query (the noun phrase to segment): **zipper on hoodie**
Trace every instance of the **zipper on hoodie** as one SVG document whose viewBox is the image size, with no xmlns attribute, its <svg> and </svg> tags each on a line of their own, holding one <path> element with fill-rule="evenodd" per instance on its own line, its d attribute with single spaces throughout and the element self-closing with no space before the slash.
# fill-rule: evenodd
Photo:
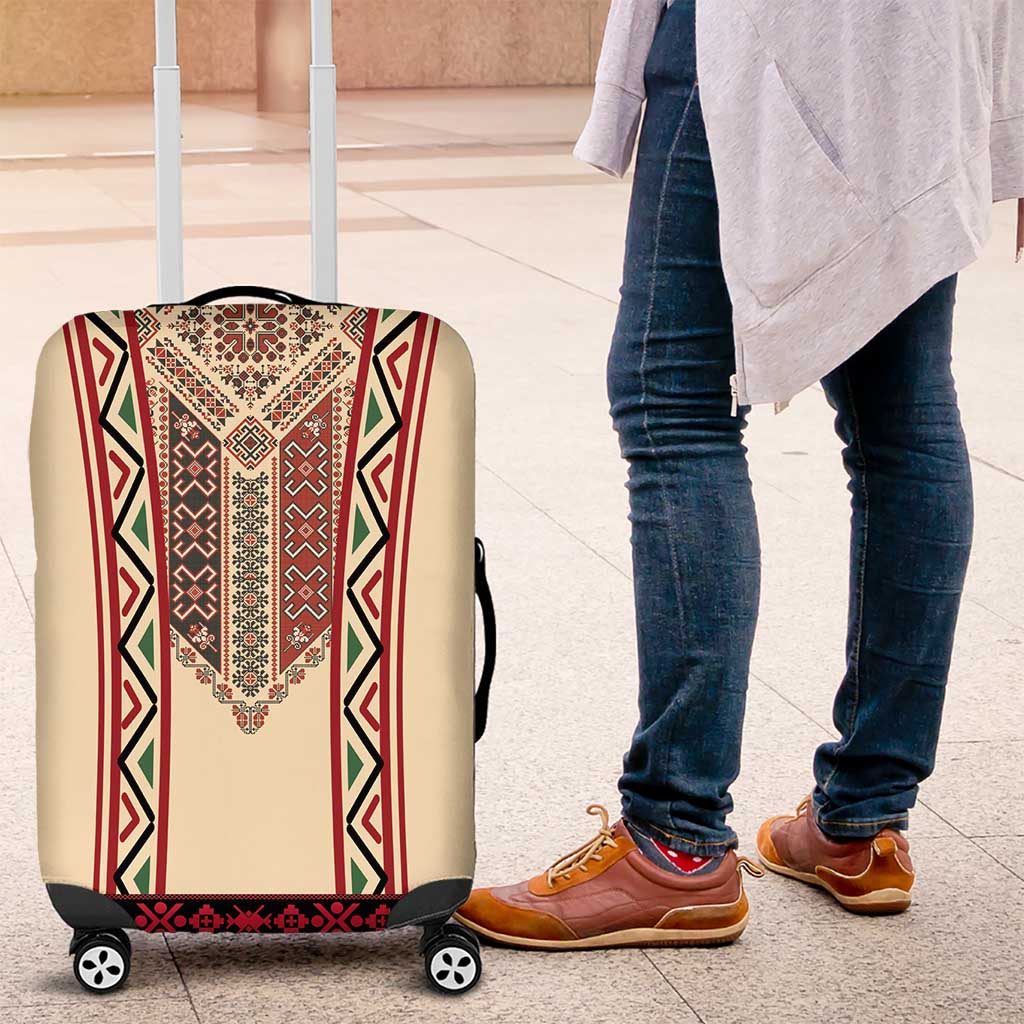
<svg viewBox="0 0 1024 1024">
<path fill-rule="evenodd" d="M 729 379 L 730 388 L 732 399 L 730 417 L 737 417 L 738 413 L 738 386 L 737 377 L 734 373 Z"/>
</svg>

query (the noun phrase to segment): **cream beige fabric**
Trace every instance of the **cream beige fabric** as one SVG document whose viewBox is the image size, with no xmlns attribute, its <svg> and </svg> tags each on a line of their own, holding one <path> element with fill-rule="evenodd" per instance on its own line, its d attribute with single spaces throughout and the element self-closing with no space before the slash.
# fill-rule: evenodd
<svg viewBox="0 0 1024 1024">
<path fill-rule="evenodd" d="M 241 303 L 214 307 L 159 307 L 76 318 L 46 343 L 38 371 L 30 453 L 39 570 L 36 585 L 40 860 L 44 879 L 142 899 L 167 894 L 399 894 L 433 879 L 473 875 L 473 373 L 466 347 L 450 327 L 424 314 L 340 306 L 297 307 Z"/>
</svg>

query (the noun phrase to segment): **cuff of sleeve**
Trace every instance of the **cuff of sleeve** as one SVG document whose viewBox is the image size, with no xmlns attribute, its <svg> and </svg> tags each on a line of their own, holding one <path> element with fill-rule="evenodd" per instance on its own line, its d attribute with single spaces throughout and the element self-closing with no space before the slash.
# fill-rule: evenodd
<svg viewBox="0 0 1024 1024">
<path fill-rule="evenodd" d="M 611 175 L 622 178 L 631 163 L 640 117 L 642 98 L 613 84 L 597 82 L 590 115 L 572 153 L 577 159 Z"/>
</svg>

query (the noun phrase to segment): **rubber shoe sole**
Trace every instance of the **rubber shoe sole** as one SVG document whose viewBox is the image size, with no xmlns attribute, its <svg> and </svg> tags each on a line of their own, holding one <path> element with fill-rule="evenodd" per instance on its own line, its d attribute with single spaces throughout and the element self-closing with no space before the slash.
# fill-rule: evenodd
<svg viewBox="0 0 1024 1024">
<path fill-rule="evenodd" d="M 495 932 L 460 916 L 456 912 L 454 919 L 493 943 L 516 948 L 555 951 L 631 947 L 682 947 L 719 946 L 732 943 L 741 935 L 747 925 L 749 914 L 734 924 L 719 929 L 686 929 L 638 928 L 622 930 L 583 938 L 551 940 L 520 937 Z"/>
<path fill-rule="evenodd" d="M 798 871 L 768 858 L 758 849 L 758 856 L 761 863 L 765 868 L 777 874 L 796 879 L 823 889 L 846 909 L 854 913 L 869 915 L 894 914 L 902 912 L 910 907 L 912 900 L 911 894 L 901 889 L 893 888 L 881 889 L 857 896 L 847 896 L 838 892 L 816 874 Z"/>
</svg>

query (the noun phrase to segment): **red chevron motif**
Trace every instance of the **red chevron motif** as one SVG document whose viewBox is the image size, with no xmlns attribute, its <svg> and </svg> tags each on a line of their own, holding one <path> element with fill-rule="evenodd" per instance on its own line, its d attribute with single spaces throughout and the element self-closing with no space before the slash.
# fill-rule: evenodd
<svg viewBox="0 0 1024 1024">
<path fill-rule="evenodd" d="M 137 716 L 140 711 L 142 706 L 141 702 L 136 694 L 129 681 L 125 679 L 123 685 L 124 693 L 128 698 L 132 706 L 128 713 L 121 718 L 121 729 L 127 729 Z"/>
<path fill-rule="evenodd" d="M 368 834 L 378 843 L 382 843 L 382 837 L 379 831 L 372 822 L 372 817 L 380 803 L 380 796 L 375 794 L 361 819 L 361 823 Z"/>
<path fill-rule="evenodd" d="M 112 491 L 113 499 L 119 500 L 127 483 L 132 469 L 120 457 L 116 451 L 109 451 L 109 460 L 116 468 L 119 475 L 117 481 L 113 484 Z"/>
<path fill-rule="evenodd" d="M 370 475 L 376 489 L 382 501 L 386 502 L 388 497 L 388 492 L 382 482 L 382 475 L 393 462 L 393 457 L 390 453 L 371 471 Z"/>
<path fill-rule="evenodd" d="M 381 569 L 377 569 L 365 585 L 360 591 L 360 595 L 374 618 L 377 619 L 380 617 L 380 610 L 377 604 L 373 599 L 371 595 L 376 588 L 382 577 L 383 573 Z"/>
<path fill-rule="evenodd" d="M 397 369 L 396 365 L 398 361 L 409 349 L 409 343 L 404 340 L 386 360 L 387 365 L 396 389 L 401 390 L 403 386 L 403 379 Z"/>
<path fill-rule="evenodd" d="M 378 691 L 378 682 L 373 682 L 362 701 L 359 708 L 361 716 L 373 727 L 374 731 L 379 732 L 380 728 L 379 720 L 370 712 L 370 705 Z"/>
<path fill-rule="evenodd" d="M 119 834 L 119 841 L 123 843 L 133 832 L 141 819 L 139 814 L 127 793 L 122 793 L 121 798 L 122 806 L 129 816 L 129 822 L 124 825 Z"/>
<path fill-rule="evenodd" d="M 119 576 L 123 583 L 126 589 L 126 596 L 121 608 L 121 616 L 126 617 L 140 594 L 141 588 L 134 578 L 126 571 L 124 567 L 119 568 Z"/>
<path fill-rule="evenodd" d="M 103 388 L 106 384 L 115 359 L 115 352 L 110 346 L 97 337 L 92 337 L 92 347 L 100 354 L 104 361 L 103 366 L 98 375 L 98 385 Z"/>
</svg>

